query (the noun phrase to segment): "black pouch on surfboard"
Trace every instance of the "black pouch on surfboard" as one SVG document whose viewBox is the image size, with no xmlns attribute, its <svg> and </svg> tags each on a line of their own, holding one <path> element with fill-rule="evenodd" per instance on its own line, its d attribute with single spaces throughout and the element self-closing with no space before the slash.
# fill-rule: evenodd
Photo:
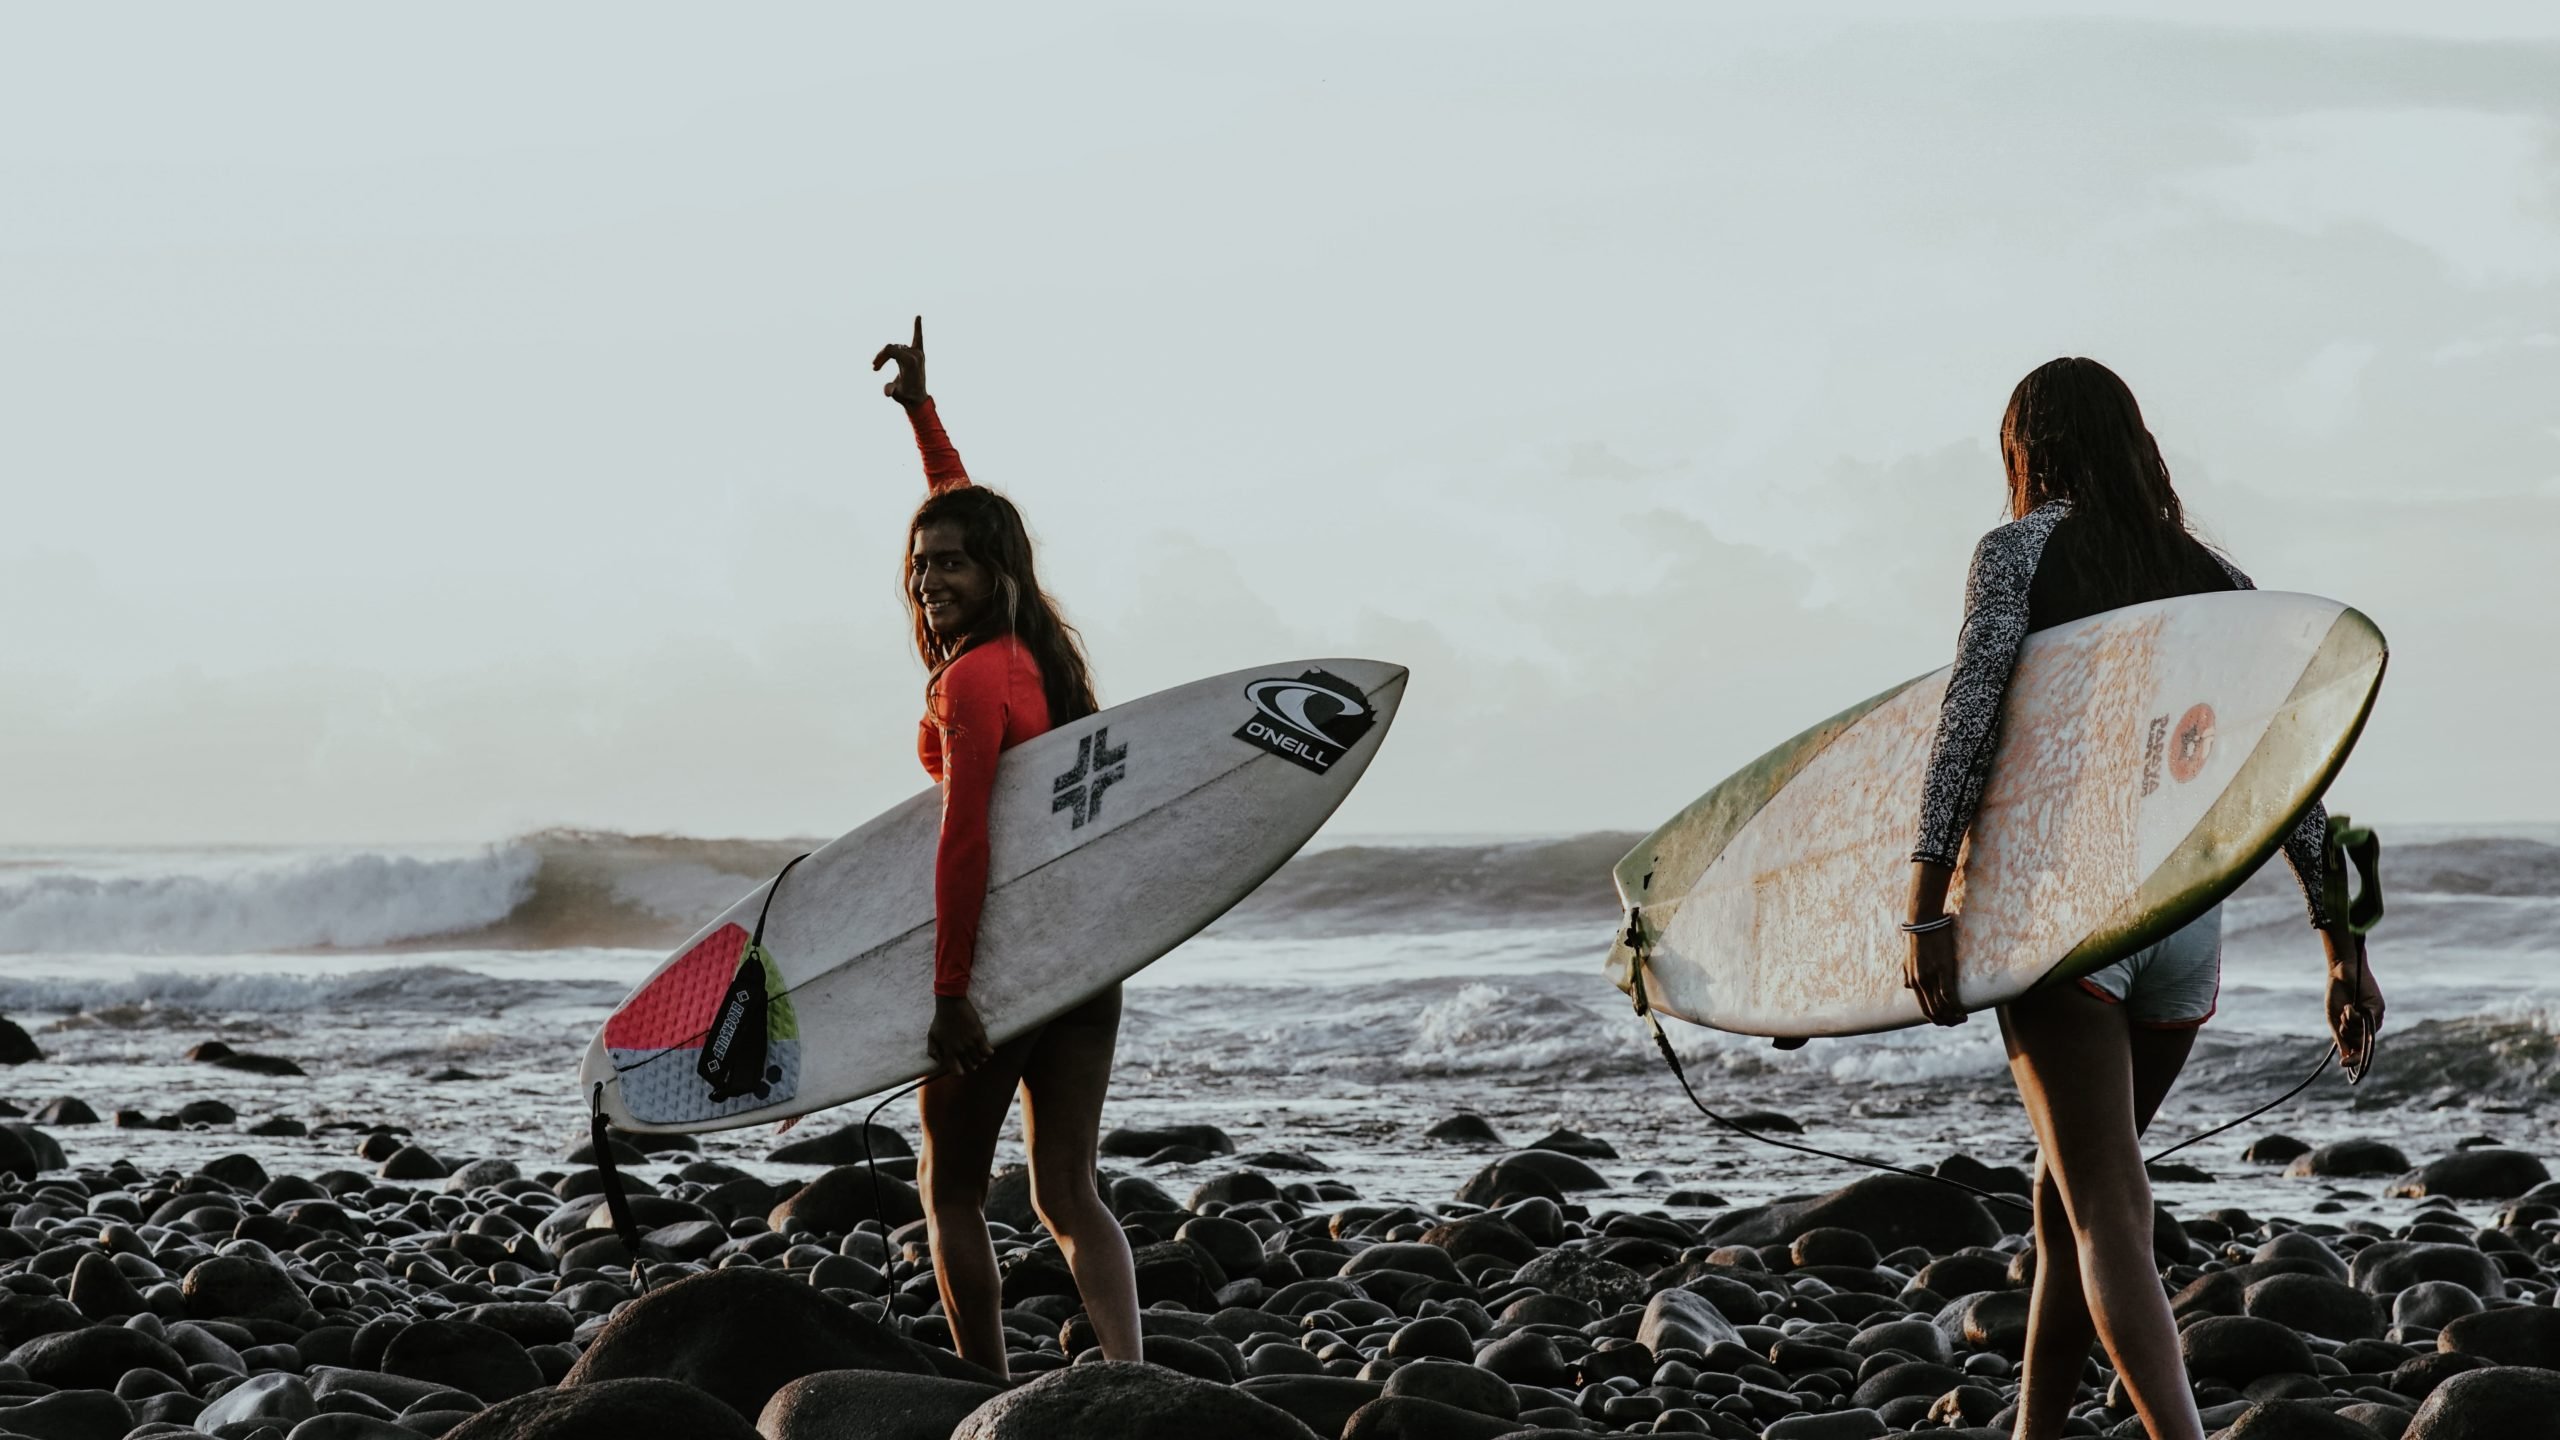
<svg viewBox="0 0 2560 1440">
<path fill-rule="evenodd" d="M 776 877 L 759 912 L 757 923 L 728 987 L 697 1061 L 695 1073 L 709 1085 L 710 1099 L 716 1103 L 752 1094 L 761 1100 L 770 1094 L 772 1077 L 768 1075 L 768 967 L 762 941 L 772 902 L 784 879 L 806 854 L 787 863 Z"/>
</svg>

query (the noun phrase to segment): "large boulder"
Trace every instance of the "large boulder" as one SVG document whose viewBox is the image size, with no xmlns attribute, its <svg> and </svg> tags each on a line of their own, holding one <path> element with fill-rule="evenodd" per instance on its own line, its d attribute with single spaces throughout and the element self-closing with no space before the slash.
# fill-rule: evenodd
<svg viewBox="0 0 2560 1440">
<path fill-rule="evenodd" d="M 635 1377 L 534 1392 L 484 1409 L 445 1433 L 445 1440 L 634 1440 L 638 1437 L 683 1437 L 687 1440 L 761 1440 L 753 1426 L 721 1401 L 692 1386 L 659 1378 Z"/>
<path fill-rule="evenodd" d="M 1353 1413 L 1341 1433 L 1341 1440 L 1494 1440 L 1519 1434 L 1523 1427 L 1517 1418 L 1499 1418 L 1437 1400 L 1411 1395 L 1384 1395 Z"/>
<path fill-rule="evenodd" d="M 613 1315 L 561 1382 L 564 1389 L 641 1376 L 681 1381 L 720 1398 L 742 1417 L 755 1418 L 781 1387 L 805 1375 L 834 1370 L 875 1370 L 909 1374 L 935 1374 L 933 1364 L 894 1330 L 831 1301 L 806 1284 L 762 1268 L 739 1267 L 693 1275 L 643 1295 Z"/>
<path fill-rule="evenodd" d="M 471 1394 L 488 1403 L 510 1399 L 544 1385 L 541 1368 L 519 1341 L 509 1334 L 487 1325 L 458 1320 L 430 1319 L 411 1323 L 394 1335 L 383 1352 L 379 1368 L 384 1373 L 416 1379 Z"/>
<path fill-rule="evenodd" d="M 2290 1162 L 2285 1173 L 2292 1177 L 2372 1177 L 2397 1175 L 2411 1168 L 2407 1159 L 2397 1148 L 2376 1139 L 2356 1138 L 2320 1146 L 2297 1156 Z"/>
<path fill-rule="evenodd" d="M 0 1433 L 32 1440 L 118 1440 L 136 1427 L 133 1407 L 112 1391 L 99 1388 L 61 1389 L 0 1411 Z"/>
<path fill-rule="evenodd" d="M 0 1122 L 0 1144 L 8 1147 L 5 1153 L 20 1157 L 0 1167 L 0 1174 L 17 1174 L 24 1178 L 33 1178 L 37 1173 L 68 1168 L 68 1160 L 58 1141 L 47 1133 L 26 1122 L 11 1120 Z"/>
<path fill-rule="evenodd" d="M 2510 1199 L 2521 1195 L 2552 1178 L 2542 1161 L 2527 1152 L 2505 1148 L 2483 1147 L 2457 1151 L 2401 1176 L 2387 1188 L 2387 1196 L 2409 1198 L 2440 1196 L 2455 1199 Z"/>
<path fill-rule="evenodd" d="M 804 1228 L 824 1234 L 847 1234 L 864 1220 L 878 1220 L 892 1229 L 924 1218 L 920 1198 L 914 1185 L 858 1164 L 837 1166 L 816 1177 L 772 1208 L 766 1219 L 775 1230 L 785 1230 L 785 1221 L 796 1218 Z"/>
<path fill-rule="evenodd" d="M 1825 1195 L 1809 1199 L 1741 1209 L 1713 1218 L 1704 1229 L 1704 1240 L 1711 1245 L 1784 1246 L 1806 1231 L 1822 1227 L 1840 1227 L 1866 1235 L 1884 1254 L 1915 1244 L 1937 1254 L 1998 1241 L 2003 1229 L 1982 1204 L 1968 1194 L 1930 1180 L 1890 1173 L 1865 1176 Z"/>
<path fill-rule="evenodd" d="M 2416 1412 L 2401 1440 L 2511 1440 L 2550 1434 L 2554 1415 L 2560 1415 L 2560 1371 L 2535 1367 L 2489 1367 L 2453 1375 L 2434 1388 Z"/>
<path fill-rule="evenodd" d="M 945 1440 L 963 1419 L 1001 1392 L 1001 1387 L 962 1379 L 859 1370 L 821 1372 L 796 1379 L 778 1390 L 759 1415 L 755 1430 L 766 1440 Z"/>
<path fill-rule="evenodd" d="M 187 1376 L 187 1363 L 166 1343 L 141 1331 L 112 1324 L 40 1335 L 16 1347 L 7 1357 L 31 1380 L 60 1389 L 111 1389 L 126 1372 L 138 1369 L 154 1370 L 182 1380 Z"/>
<path fill-rule="evenodd" d="M 1292 1415 L 1241 1390 L 1147 1365 L 1103 1362 L 1076 1365 L 1050 1373 L 996 1397 L 961 1421 L 949 1440 L 1194 1440 L 1209 1435 L 1221 1440 L 1316 1440 L 1315 1433 Z"/>
<path fill-rule="evenodd" d="M 2480 1356 L 2498 1365 L 2560 1370 L 2560 1311 L 2545 1305 L 2499 1307 L 2453 1318 L 2442 1329 L 2437 1340 L 2439 1351 Z"/>
</svg>

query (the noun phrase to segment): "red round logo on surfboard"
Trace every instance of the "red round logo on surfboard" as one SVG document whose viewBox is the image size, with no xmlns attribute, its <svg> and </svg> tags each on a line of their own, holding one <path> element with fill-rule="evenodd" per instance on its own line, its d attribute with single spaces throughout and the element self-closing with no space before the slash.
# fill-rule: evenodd
<svg viewBox="0 0 2560 1440">
<path fill-rule="evenodd" d="M 2178 722 L 2170 743 L 2168 761 L 2172 778 L 2181 783 L 2191 782 L 2203 771 L 2211 756 L 2215 738 L 2215 714 L 2210 704 L 2198 703 L 2191 707 Z"/>
</svg>

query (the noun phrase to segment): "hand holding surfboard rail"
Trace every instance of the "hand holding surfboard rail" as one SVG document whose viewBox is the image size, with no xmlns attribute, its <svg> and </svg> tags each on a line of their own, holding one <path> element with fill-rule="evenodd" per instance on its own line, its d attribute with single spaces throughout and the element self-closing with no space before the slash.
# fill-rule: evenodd
<svg viewBox="0 0 2560 1440">
<path fill-rule="evenodd" d="M 2087 973 L 2172 932 L 2219 901 L 2267 859 L 2344 763 L 2368 714 L 2388 657 L 2382 635 L 2361 613 L 2330 599 L 2278 592 L 2242 591 L 2186 596 L 2108 612 L 2030 636 L 2011 682 L 1990 782 L 1953 889 L 1962 1006 L 1987 1009 L 2044 983 Z M 1652 1008 L 1717 1029 L 1784 1039 L 1867 1033 L 1918 1023 L 1918 1002 L 1904 986 L 1899 914 L 1930 741 L 1947 675 L 1943 669 L 1878 695 L 1781 745 L 1703 796 L 1633 849 L 1615 871 L 1628 922 L 1607 961 L 1612 981 L 1632 992 L 1640 964 Z"/>
</svg>

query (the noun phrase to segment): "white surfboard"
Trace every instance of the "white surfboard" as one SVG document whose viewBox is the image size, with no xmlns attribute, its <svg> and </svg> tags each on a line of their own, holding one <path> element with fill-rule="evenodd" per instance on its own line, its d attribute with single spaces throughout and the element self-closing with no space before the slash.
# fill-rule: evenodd
<svg viewBox="0 0 2560 1440">
<path fill-rule="evenodd" d="M 2116 610 L 2029 636 L 2007 697 L 1993 771 L 1953 888 L 1962 1004 L 1973 1010 L 2011 1001 L 2039 984 L 2083 975 L 2172 932 L 2218 902 L 2266 860 L 2343 764 L 2366 718 L 2388 656 L 2382 636 L 2359 611 L 2310 595 L 2250 591 L 2189 596 Z M 1786 742 L 1702 797 L 1636 847 L 1616 868 L 1617 889 L 1643 941 L 1646 998 L 1664 1012 L 1721 1030 L 1782 1038 L 1867 1033 L 1921 1022 L 1916 998 L 1903 987 L 1903 919 L 1926 765 L 1949 672 L 1943 669 L 1882 694 Z M 1629 990 L 1636 953 L 1623 931 L 1607 962 L 1612 980 Z"/>
<path fill-rule="evenodd" d="M 1179 686 L 1068 724 L 1003 753 L 990 809 L 991 867 L 970 991 L 993 1041 L 1000 1044 L 1054 1018 L 1162 956 L 1246 896 L 1302 846 L 1349 793 L 1382 742 L 1404 690 L 1406 670 L 1383 661 L 1339 659 L 1280 663 Z M 797 1115 L 883 1091 L 930 1072 L 924 1043 L 933 1008 L 934 866 L 942 794 L 925 791 L 801 860 L 775 885 L 758 886 L 687 942 L 609 1016 L 581 1063 L 581 1088 L 617 1127 L 643 1133 L 731 1128 Z"/>
</svg>

